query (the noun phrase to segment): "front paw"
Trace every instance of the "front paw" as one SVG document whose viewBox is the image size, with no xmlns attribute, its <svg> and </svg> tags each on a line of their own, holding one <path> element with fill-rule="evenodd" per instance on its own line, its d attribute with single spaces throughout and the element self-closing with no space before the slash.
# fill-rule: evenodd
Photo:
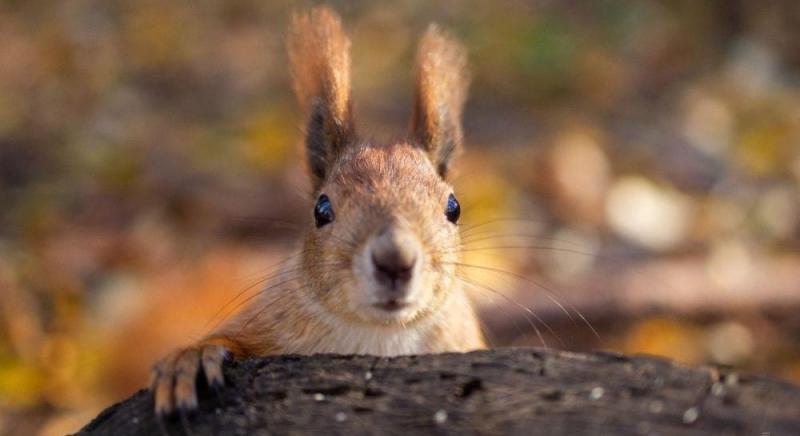
<svg viewBox="0 0 800 436">
<path fill-rule="evenodd" d="M 163 416 L 169 414 L 177 409 L 183 412 L 196 410 L 198 404 L 196 386 L 196 380 L 201 369 L 205 376 L 209 386 L 216 388 L 224 385 L 224 378 L 222 372 L 222 363 L 230 357 L 228 349 L 220 345 L 208 344 L 178 350 L 159 361 L 153 368 L 151 375 L 150 389 L 154 396 L 155 409 L 156 415 Z"/>
</svg>

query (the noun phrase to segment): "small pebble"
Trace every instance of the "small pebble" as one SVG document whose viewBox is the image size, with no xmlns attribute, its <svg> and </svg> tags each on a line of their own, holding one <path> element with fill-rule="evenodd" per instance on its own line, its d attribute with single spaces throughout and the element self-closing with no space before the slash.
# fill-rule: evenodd
<svg viewBox="0 0 800 436">
<path fill-rule="evenodd" d="M 372 372 L 371 371 L 367 371 L 364 376 L 365 380 L 371 380 L 373 376 Z"/>
<path fill-rule="evenodd" d="M 591 400 L 598 400 L 602 398 L 604 394 L 604 389 L 601 387 L 594 387 L 590 392 L 589 396 Z"/>
<path fill-rule="evenodd" d="M 656 376 L 653 382 L 655 387 L 662 387 L 664 384 L 664 378 L 660 376 Z"/>
<path fill-rule="evenodd" d="M 699 415 L 699 410 L 695 407 L 691 407 L 684 412 L 682 419 L 685 424 L 689 424 L 693 423 L 698 419 Z"/>
<path fill-rule="evenodd" d="M 739 382 L 737 373 L 729 373 L 725 378 L 725 384 L 730 385 L 735 385 Z"/>
<path fill-rule="evenodd" d="M 219 408 L 215 408 L 215 413 L 218 415 L 220 415 L 222 412 L 223 411 Z"/>
<path fill-rule="evenodd" d="M 725 386 L 720 383 L 714 383 L 711 388 L 711 391 L 712 395 L 716 396 L 720 396 L 724 395 L 725 391 Z"/>
<path fill-rule="evenodd" d="M 315 393 L 313 397 L 315 401 L 316 401 L 320 402 L 325 400 L 325 396 L 321 393 Z"/>
<path fill-rule="evenodd" d="M 139 418 L 137 417 L 133 417 L 131 421 L 134 424 L 138 424 L 139 422 Z"/>
<path fill-rule="evenodd" d="M 656 414 L 660 413 L 663 409 L 663 404 L 664 403 L 659 400 L 654 400 L 656 401 L 652 401 L 649 405 L 649 408 L 650 412 Z"/>
<path fill-rule="evenodd" d="M 437 424 L 442 424 L 446 422 L 448 417 L 448 415 L 446 411 L 442 409 L 439 409 L 434 415 L 434 422 Z"/>
<path fill-rule="evenodd" d="M 636 427 L 637 427 L 637 431 L 638 433 L 643 435 L 647 435 L 650 433 L 651 427 L 649 423 L 644 421 L 643 422 L 639 422 Z"/>
<path fill-rule="evenodd" d="M 343 422 L 347 420 L 347 415 L 343 412 L 337 412 L 335 416 L 335 420 L 338 422 Z"/>
</svg>

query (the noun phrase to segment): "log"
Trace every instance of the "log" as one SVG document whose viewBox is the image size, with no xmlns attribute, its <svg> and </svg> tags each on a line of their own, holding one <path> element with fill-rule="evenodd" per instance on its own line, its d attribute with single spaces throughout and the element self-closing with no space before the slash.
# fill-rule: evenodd
<svg viewBox="0 0 800 436">
<path fill-rule="evenodd" d="M 201 385 L 199 410 L 191 415 L 157 420 L 153 413 L 153 400 L 145 389 L 104 411 L 78 434 L 123 436 L 136 434 L 201 435 L 294 434 L 420 434 L 625 435 L 787 435 L 800 433 L 800 386 L 762 376 L 738 373 L 724 368 L 686 366 L 659 358 L 605 353 L 577 353 L 535 348 L 519 348 L 448 354 L 394 357 L 322 355 L 306 356 L 288 355 L 249 359 L 230 363 L 225 367 L 226 386 L 216 393 Z"/>
</svg>

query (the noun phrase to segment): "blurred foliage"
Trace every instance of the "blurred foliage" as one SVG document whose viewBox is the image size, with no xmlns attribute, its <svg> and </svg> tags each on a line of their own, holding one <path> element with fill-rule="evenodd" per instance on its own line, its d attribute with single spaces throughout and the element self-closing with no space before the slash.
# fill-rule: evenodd
<svg viewBox="0 0 800 436">
<path fill-rule="evenodd" d="M 539 343 L 518 305 L 530 305 L 560 338 L 548 345 L 576 349 L 600 347 L 670 356 L 688 362 L 734 365 L 800 381 L 800 196 L 800 8 L 795 1 L 528 1 L 508 2 L 333 2 L 353 33 L 355 107 L 364 130 L 381 139 L 403 134 L 411 108 L 410 66 L 415 39 L 429 22 L 438 21 L 462 38 L 471 52 L 473 83 L 465 120 L 468 148 L 455 183 L 464 207 L 467 262 L 503 269 L 527 278 L 470 270 L 475 280 L 508 293 L 487 303 L 486 320 L 498 345 Z M 266 267 L 285 255 L 309 211 L 299 145 L 301 123 L 290 92 L 283 43 L 288 15 L 307 2 L 249 1 L 8 1 L 0 3 L 0 234 L 0 434 L 61 434 L 78 428 L 104 406 L 144 385 L 150 363 L 170 348 L 197 339 L 232 308 L 215 315 L 235 295 L 267 274 Z M 577 307 L 600 333 L 599 338 L 538 297 L 550 292 L 568 307 Z M 498 318 L 524 319 L 521 327 L 506 329 Z M 536 289 L 532 281 L 548 283 L 547 293 Z"/>
</svg>

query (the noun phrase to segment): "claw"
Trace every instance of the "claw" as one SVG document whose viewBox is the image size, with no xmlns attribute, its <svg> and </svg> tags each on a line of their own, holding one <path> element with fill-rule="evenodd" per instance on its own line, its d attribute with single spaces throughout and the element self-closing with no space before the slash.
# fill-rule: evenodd
<svg viewBox="0 0 800 436">
<path fill-rule="evenodd" d="M 198 405 L 197 388 L 197 378 L 201 369 L 205 374 L 209 386 L 217 390 L 224 385 L 224 376 L 222 372 L 222 366 L 225 360 L 230 358 L 231 354 L 224 346 L 211 344 L 177 351 L 155 365 L 152 371 L 149 386 L 154 395 L 155 411 L 159 418 L 172 414 L 177 409 L 183 417 L 197 409 Z"/>
<path fill-rule="evenodd" d="M 228 350 L 221 346 L 212 346 L 204 348 L 202 356 L 203 371 L 204 371 L 209 386 L 216 389 L 221 388 L 224 384 L 224 377 L 222 371 L 222 364 L 230 354 Z"/>
<path fill-rule="evenodd" d="M 173 397 L 172 376 L 163 374 L 156 377 L 154 395 L 155 409 L 156 415 L 163 416 L 170 414 L 173 408 Z"/>
<path fill-rule="evenodd" d="M 197 408 L 196 380 L 199 368 L 199 351 L 194 349 L 190 349 L 183 352 L 178 358 L 175 363 L 175 377 L 174 396 L 177 407 L 183 410 L 192 410 Z"/>
</svg>

